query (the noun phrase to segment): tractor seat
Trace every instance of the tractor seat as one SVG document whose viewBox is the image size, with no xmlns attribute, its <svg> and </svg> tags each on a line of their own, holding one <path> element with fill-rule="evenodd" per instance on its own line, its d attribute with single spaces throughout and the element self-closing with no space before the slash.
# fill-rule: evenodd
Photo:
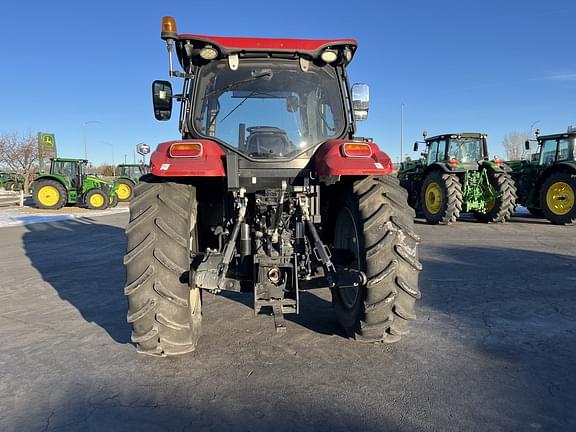
<svg viewBox="0 0 576 432">
<path fill-rule="evenodd" d="M 283 129 L 272 127 L 265 127 L 264 126 L 246 128 L 250 135 L 247 137 L 246 148 L 246 152 L 250 155 L 256 155 L 260 156 L 271 155 L 282 156 L 286 154 L 290 151 L 291 144 L 287 134 Z"/>
</svg>

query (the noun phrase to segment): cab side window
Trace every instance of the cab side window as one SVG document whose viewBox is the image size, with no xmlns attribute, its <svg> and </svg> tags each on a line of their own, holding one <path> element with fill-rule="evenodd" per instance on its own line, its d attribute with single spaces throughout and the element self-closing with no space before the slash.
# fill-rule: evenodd
<svg viewBox="0 0 576 432">
<path fill-rule="evenodd" d="M 427 159 L 428 165 L 437 161 L 438 153 L 438 149 L 439 143 L 438 141 L 434 141 L 429 144 Z"/>
<path fill-rule="evenodd" d="M 571 147 L 571 143 L 569 139 L 565 138 L 564 139 L 560 139 L 558 145 L 558 161 L 570 160 L 572 159 L 572 155 L 570 153 Z"/>
<path fill-rule="evenodd" d="M 547 140 L 542 142 L 540 164 L 547 165 L 551 164 L 555 162 L 557 145 L 558 140 L 554 139 L 552 140 Z"/>
</svg>

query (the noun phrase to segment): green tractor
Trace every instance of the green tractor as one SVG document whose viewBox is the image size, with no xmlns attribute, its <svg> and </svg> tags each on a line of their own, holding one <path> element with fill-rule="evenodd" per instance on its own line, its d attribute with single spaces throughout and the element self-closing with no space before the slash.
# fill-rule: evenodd
<svg viewBox="0 0 576 432">
<path fill-rule="evenodd" d="M 121 202 L 129 201 L 132 197 L 134 188 L 139 181 L 140 177 L 148 173 L 150 168 L 143 164 L 121 164 L 117 166 L 119 174 L 116 178 L 116 182 L 118 200 Z"/>
<path fill-rule="evenodd" d="M 82 205 L 91 209 L 100 210 L 115 206 L 118 201 L 116 194 L 116 186 L 111 182 L 91 176 L 86 175 L 85 170 L 88 161 L 81 159 L 59 158 L 51 158 L 49 173 L 41 173 L 33 184 L 33 197 L 37 207 L 45 209 L 59 209 L 68 204 Z"/>
<path fill-rule="evenodd" d="M 516 203 L 516 188 L 509 173 L 510 168 L 498 159 L 489 160 L 485 134 L 475 133 L 444 134 L 428 138 L 424 131 L 426 149 L 421 160 L 402 162 L 398 175 L 401 184 L 408 192 L 410 205 L 417 210 L 422 210 L 429 224 L 449 224 L 456 221 L 461 212 L 472 212 L 480 222 L 505 222 L 513 215 Z M 414 151 L 418 151 L 418 141 L 414 145 Z"/>
<path fill-rule="evenodd" d="M 22 189 L 24 185 L 24 178 L 22 175 L 15 173 L 0 173 L 0 188 L 3 188 L 8 191 L 18 191 Z"/>
<path fill-rule="evenodd" d="M 518 203 L 526 207 L 533 215 L 546 218 L 554 224 L 562 225 L 573 223 L 576 219 L 576 207 L 575 203 L 576 189 L 576 129 L 571 128 L 565 133 L 541 136 L 537 128 L 536 133 L 538 150 L 532 157 L 530 161 L 524 160 L 517 160 L 507 162 L 512 169 L 512 175 L 518 187 Z M 530 142 L 526 141 L 526 149 L 530 150 Z"/>
</svg>

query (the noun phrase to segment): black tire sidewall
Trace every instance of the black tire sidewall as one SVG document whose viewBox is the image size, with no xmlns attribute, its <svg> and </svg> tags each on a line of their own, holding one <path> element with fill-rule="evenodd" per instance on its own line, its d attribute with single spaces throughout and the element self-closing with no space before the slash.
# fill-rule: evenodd
<svg viewBox="0 0 576 432">
<path fill-rule="evenodd" d="M 338 287 L 332 288 L 332 301 L 339 323 L 344 329 L 348 336 L 353 336 L 359 328 L 359 324 L 364 312 L 364 303 L 366 296 L 366 286 L 364 285 L 358 289 L 360 290 L 353 306 L 348 309 L 341 295 L 341 291 Z M 361 220 L 358 199 L 349 189 L 335 207 L 336 212 L 333 227 L 335 237 L 337 226 L 337 221 L 341 212 L 348 211 L 353 218 L 358 240 L 358 247 L 360 255 L 358 259 L 360 271 L 365 272 L 366 268 L 365 243 L 363 233 L 363 225 Z"/>
</svg>

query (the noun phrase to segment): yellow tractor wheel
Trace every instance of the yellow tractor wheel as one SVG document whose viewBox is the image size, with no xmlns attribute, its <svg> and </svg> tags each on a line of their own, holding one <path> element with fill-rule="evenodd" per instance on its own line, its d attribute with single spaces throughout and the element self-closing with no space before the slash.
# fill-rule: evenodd
<svg viewBox="0 0 576 432">
<path fill-rule="evenodd" d="M 107 208 L 109 204 L 109 198 L 107 194 L 103 191 L 98 189 L 91 189 L 86 195 L 85 202 L 88 208 L 95 210 L 102 210 Z"/>
<path fill-rule="evenodd" d="M 133 193 L 134 184 L 128 180 L 122 179 L 118 181 L 117 191 L 118 201 L 123 202 L 129 201 L 132 197 Z"/>
<path fill-rule="evenodd" d="M 442 206 L 443 196 L 442 188 L 439 184 L 435 182 L 430 182 L 427 186 L 425 193 L 425 204 L 427 211 L 433 214 L 437 214 L 440 210 Z"/>
<path fill-rule="evenodd" d="M 57 181 L 49 179 L 45 180 L 39 180 L 35 183 L 33 188 L 34 192 L 34 196 L 33 196 L 36 206 L 43 209 L 58 209 L 63 207 L 67 201 L 67 192 L 63 185 Z"/>
<path fill-rule="evenodd" d="M 559 171 L 549 176 L 544 182 L 541 190 L 540 201 L 544 215 L 550 221 L 555 224 L 562 225 L 568 224 L 576 221 L 576 205 L 575 201 L 576 195 L 576 174 L 565 171 Z"/>
</svg>

